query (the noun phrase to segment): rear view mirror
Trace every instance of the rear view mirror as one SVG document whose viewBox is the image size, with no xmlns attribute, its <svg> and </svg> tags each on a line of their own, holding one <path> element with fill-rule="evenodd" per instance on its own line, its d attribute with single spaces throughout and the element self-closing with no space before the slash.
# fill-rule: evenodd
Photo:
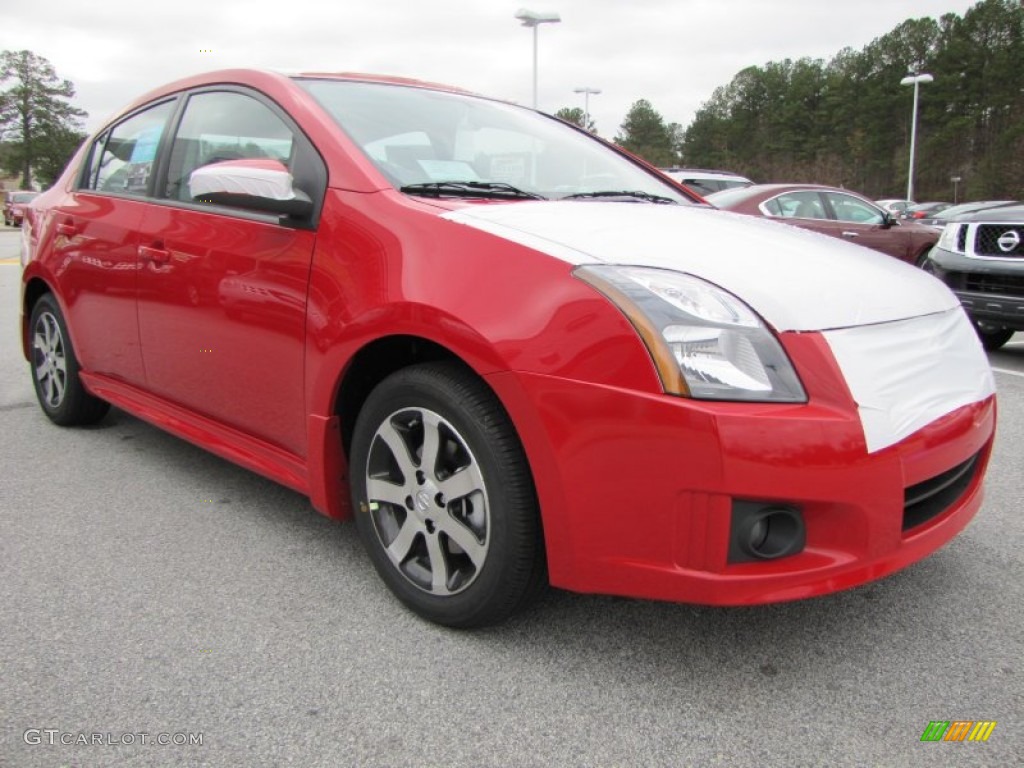
<svg viewBox="0 0 1024 768">
<path fill-rule="evenodd" d="M 312 214 L 313 206 L 309 196 L 294 187 L 292 175 L 280 161 L 268 158 L 228 160 L 212 163 L 196 169 L 189 175 L 189 192 L 193 200 L 263 212 L 274 213 L 295 218 L 306 218 Z"/>
</svg>

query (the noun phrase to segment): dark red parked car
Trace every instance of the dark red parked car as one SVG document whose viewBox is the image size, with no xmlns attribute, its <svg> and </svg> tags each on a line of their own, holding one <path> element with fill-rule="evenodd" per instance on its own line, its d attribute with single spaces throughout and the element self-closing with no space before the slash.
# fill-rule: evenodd
<svg viewBox="0 0 1024 768">
<path fill-rule="evenodd" d="M 900 220 L 867 198 L 843 189 L 817 185 L 795 184 L 762 184 L 739 189 L 726 190 L 706 196 L 707 200 L 719 208 L 745 214 L 769 217 L 793 225 L 842 239 L 883 252 L 917 266 L 923 265 L 929 251 L 938 240 L 938 232 L 931 228 Z"/>
<path fill-rule="evenodd" d="M 31 191 L 22 191 L 18 192 L 10 193 L 4 203 L 3 213 L 4 217 L 4 224 L 7 226 L 21 226 L 23 220 L 24 220 L 26 208 L 40 193 Z"/>
<path fill-rule="evenodd" d="M 652 167 L 584 131 L 530 109 L 427 83 L 357 75 L 273 73 L 231 69 L 179 81 L 139 98 L 86 142 L 53 188 L 33 203 L 23 236 L 22 342 L 41 409 L 59 426 L 96 422 L 113 405 L 309 496 L 313 507 L 338 520 L 353 518 L 373 565 L 398 599 L 432 621 L 463 627 L 497 622 L 524 604 L 546 583 L 573 590 L 712 604 L 748 604 L 811 597 L 879 578 L 919 560 L 951 540 L 979 511 L 996 418 L 994 383 L 983 351 L 954 294 L 925 272 L 862 248 L 708 207 Z"/>
</svg>

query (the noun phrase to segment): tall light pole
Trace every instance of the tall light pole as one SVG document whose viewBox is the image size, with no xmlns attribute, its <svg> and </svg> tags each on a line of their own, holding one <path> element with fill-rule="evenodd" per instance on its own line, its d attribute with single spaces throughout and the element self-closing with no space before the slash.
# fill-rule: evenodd
<svg viewBox="0 0 1024 768">
<path fill-rule="evenodd" d="M 514 17 L 522 22 L 522 26 L 529 27 L 533 29 L 533 106 L 535 110 L 538 106 L 537 67 L 537 29 L 540 24 L 547 23 L 557 23 L 561 21 L 560 16 L 556 13 L 540 13 L 524 9 L 520 9 L 515 13 Z"/>
<path fill-rule="evenodd" d="M 919 85 L 923 83 L 931 83 L 934 79 L 932 75 L 924 73 L 911 73 L 900 81 L 901 85 L 914 85 L 911 129 L 910 150 L 907 192 L 907 199 L 913 201 L 913 197 L 916 132 L 918 108 Z"/>
<path fill-rule="evenodd" d="M 589 125 L 589 96 L 601 94 L 602 90 L 584 86 L 584 87 L 573 88 L 574 93 L 580 93 L 584 94 L 584 115 L 583 128 L 588 131 L 590 130 Z"/>
</svg>

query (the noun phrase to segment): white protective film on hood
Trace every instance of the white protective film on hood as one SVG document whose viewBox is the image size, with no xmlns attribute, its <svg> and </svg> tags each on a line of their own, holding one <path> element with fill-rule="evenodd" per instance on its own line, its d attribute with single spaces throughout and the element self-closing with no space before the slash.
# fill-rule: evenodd
<svg viewBox="0 0 1024 768">
<path fill-rule="evenodd" d="M 987 359 L 971 324 L 962 309 L 889 323 L 823 332 L 856 402 L 869 453 L 898 442 L 934 420 L 962 406 L 981 401 L 995 392 L 994 380 Z"/>
<path fill-rule="evenodd" d="M 443 218 L 482 230 L 574 264 L 599 263 L 648 266 L 675 270 L 701 277 L 738 296 L 778 331 L 813 331 L 884 322 L 940 312 L 960 306 L 958 300 L 940 281 L 886 255 L 787 225 L 701 207 L 640 203 L 585 201 L 542 201 L 470 206 L 444 214 Z"/>
</svg>

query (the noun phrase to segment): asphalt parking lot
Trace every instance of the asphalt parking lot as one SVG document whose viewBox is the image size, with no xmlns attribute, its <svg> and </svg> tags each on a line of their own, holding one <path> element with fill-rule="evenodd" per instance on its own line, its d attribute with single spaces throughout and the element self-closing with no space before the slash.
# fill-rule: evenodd
<svg viewBox="0 0 1024 768">
<path fill-rule="evenodd" d="M 744 609 L 716 609 L 552 592 L 534 609 L 495 629 L 461 633 L 423 623 L 398 605 L 374 574 L 352 527 L 319 517 L 305 498 L 115 410 L 95 428 L 65 430 L 51 425 L 37 408 L 16 332 L 19 266 L 1 262 L 17 255 L 17 232 L 0 230 L 0 521 L 0 766 L 695 766 L 1019 766 L 1024 755 L 1024 520 L 1020 447 L 1024 442 L 1024 333 L 991 358 L 999 392 L 1000 424 L 983 510 L 963 534 L 930 558 L 876 584 L 804 602 Z M 985 743 L 921 742 L 926 725 L 937 720 L 986 720 L 998 723 Z"/>
</svg>

